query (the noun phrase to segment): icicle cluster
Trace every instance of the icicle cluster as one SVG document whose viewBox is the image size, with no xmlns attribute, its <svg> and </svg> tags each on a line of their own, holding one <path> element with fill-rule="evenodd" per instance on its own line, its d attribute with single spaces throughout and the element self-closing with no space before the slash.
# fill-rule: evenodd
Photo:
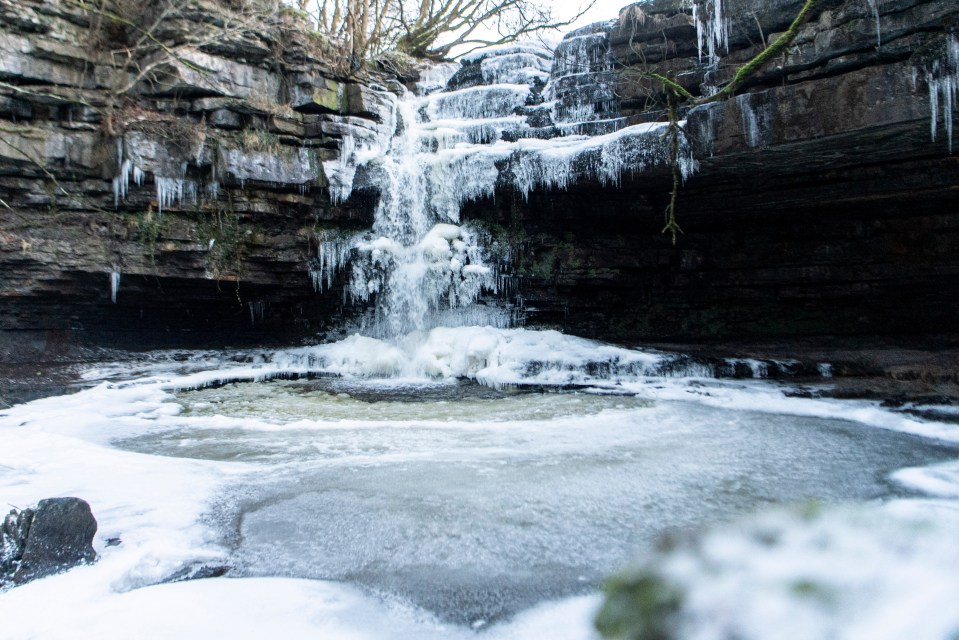
<svg viewBox="0 0 959 640">
<path fill-rule="evenodd" d="M 265 318 L 266 306 L 265 302 L 259 300 L 257 301 L 251 301 L 247 303 L 250 316 L 251 325 L 255 325 L 257 320 L 261 321 Z"/>
<path fill-rule="evenodd" d="M 158 213 L 162 213 L 164 207 L 168 208 L 187 200 L 194 204 L 198 202 L 198 187 L 197 182 L 184 177 L 172 178 L 155 175 L 154 180 L 158 205 Z M 127 197 L 131 176 L 136 187 L 142 186 L 145 175 L 144 171 L 133 163 L 132 159 L 124 157 L 124 142 L 123 138 L 117 138 L 117 161 L 119 168 L 119 174 L 112 179 L 115 208 Z M 218 197 L 219 189 L 219 183 L 214 179 L 206 185 L 206 193 L 208 197 L 214 200 Z M 186 176 L 187 163 L 183 162 L 180 168 L 181 175 Z"/>
<path fill-rule="evenodd" d="M 615 65 L 609 46 L 609 33 L 616 21 L 596 23 L 571 32 L 558 44 L 554 57 L 550 82 L 546 90 L 547 97 L 553 101 L 553 118 L 556 124 L 576 124 L 605 119 L 618 112 L 618 98 L 616 94 L 617 77 L 614 71 Z"/>
<path fill-rule="evenodd" d="M 954 32 L 945 37 L 943 54 L 923 68 L 913 68 L 913 87 L 915 87 L 920 76 L 924 79 L 928 87 L 930 110 L 930 132 L 933 142 L 937 139 L 939 128 L 940 114 L 946 134 L 948 150 L 951 154 L 953 146 L 953 109 L 959 102 L 959 33 Z"/>
<path fill-rule="evenodd" d="M 125 199 L 127 194 L 131 174 L 136 185 L 141 186 L 144 174 L 129 158 L 125 159 L 124 155 L 123 138 L 117 138 L 117 160 L 119 168 L 119 174 L 112 181 L 115 207 L 118 207 L 120 201 Z"/>
<path fill-rule="evenodd" d="M 722 0 L 692 0 L 691 5 L 693 20 L 696 26 L 698 51 L 700 61 L 702 61 L 705 51 L 707 62 L 711 65 L 718 64 L 720 57 L 718 52 L 722 49 L 728 51 L 729 21 L 725 14 Z"/>
<path fill-rule="evenodd" d="M 353 236 L 327 232 L 323 232 L 316 235 L 316 240 L 318 245 L 317 256 L 309 263 L 309 274 L 315 291 L 321 293 L 332 288 L 335 276 L 347 263 L 351 252 L 356 242 Z"/>
<path fill-rule="evenodd" d="M 197 185 L 195 181 L 183 178 L 169 178 L 154 176 L 158 206 L 158 212 L 161 213 L 165 207 L 169 208 L 175 204 L 181 204 L 186 198 L 193 204 L 197 204 Z"/>
</svg>

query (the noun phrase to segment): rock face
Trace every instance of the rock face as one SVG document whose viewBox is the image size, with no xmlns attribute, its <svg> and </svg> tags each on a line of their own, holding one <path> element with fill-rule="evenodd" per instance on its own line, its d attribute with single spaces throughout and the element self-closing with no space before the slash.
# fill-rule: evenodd
<svg viewBox="0 0 959 640">
<path fill-rule="evenodd" d="M 340 260 L 338 239 L 370 225 L 376 189 L 351 190 L 357 156 L 381 153 L 396 128 L 396 80 L 373 73 L 354 80 L 330 46 L 310 36 L 295 12 L 241 2 L 180 1 L 158 21 L 164 2 L 121 15 L 166 44 L 166 49 L 142 45 L 141 32 L 64 0 L 0 1 L 0 359 L 28 360 L 81 337 L 110 346 L 216 346 L 244 341 L 284 341 L 337 326 L 354 308 L 344 304 L 343 280 L 329 260 Z M 733 99 L 684 109 L 685 130 L 699 167 L 679 191 L 677 212 L 683 233 L 675 244 L 660 232 L 673 181 L 668 166 L 624 176 L 616 187 L 581 180 L 564 191 L 538 189 L 524 196 L 503 185 L 493 197 L 467 204 L 463 219 L 485 221 L 513 250 L 514 292 L 529 322 L 620 341 L 772 337 L 829 334 L 927 334 L 953 331 L 959 308 L 959 192 L 954 188 L 959 169 L 952 138 L 959 100 L 959 7 L 947 0 L 828 0 L 821 2 L 785 55 L 764 65 Z M 569 132 L 585 118 L 587 134 L 664 118 L 664 88 L 648 72 L 669 76 L 695 95 L 707 94 L 789 26 L 801 0 L 723 0 L 725 20 L 711 14 L 716 2 L 652 0 L 625 8 L 617 20 L 572 34 L 554 59 L 556 108 L 531 103 L 521 110 L 544 137 Z M 479 55 L 457 77 L 463 87 L 483 81 L 485 60 Z M 539 53 L 517 50 L 510 63 L 524 70 L 539 65 Z M 136 3 L 116 3 L 115 11 L 133 11 Z"/>
<path fill-rule="evenodd" d="M 97 556 L 91 544 L 97 529 L 97 523 L 92 514 L 89 504 L 79 498 L 52 498 L 39 501 L 36 508 L 10 513 L 3 522 L 0 545 L 0 586 L 5 582 L 20 584 L 93 561 Z"/>
<path fill-rule="evenodd" d="M 889 335 L 953 333 L 959 312 L 959 221 L 957 217 L 959 157 L 948 133 L 959 113 L 945 109 L 947 96 L 954 101 L 959 59 L 959 6 L 952 2 L 912 0 L 879 3 L 878 18 L 865 0 L 827 1 L 802 28 L 788 55 L 763 67 L 740 97 L 693 108 L 686 114 L 685 132 L 695 146 L 699 169 L 678 191 L 677 213 L 683 232 L 674 244 L 661 232 L 672 183 L 667 169 L 625 177 L 618 189 L 580 183 L 563 193 L 534 192 L 526 199 L 508 192 L 469 206 L 463 216 L 490 222 L 513 247 L 519 289 L 531 323 L 563 327 L 577 333 L 616 340 L 688 340 L 813 335 Z M 663 86 L 643 74 L 648 71 L 668 75 L 696 94 L 727 82 L 738 65 L 760 51 L 762 37 L 768 41 L 786 29 L 801 2 L 726 0 L 725 43 L 713 46 L 723 63 L 710 65 L 708 50 L 699 58 L 696 21 L 675 2 L 664 0 L 626 7 L 609 35 L 611 53 L 621 66 L 620 110 L 633 121 L 662 117 Z"/>
<path fill-rule="evenodd" d="M 314 39 L 294 11 L 275 12 L 270 3 L 197 1 L 148 3 L 106 3 L 103 13 L 64 0 L 0 0 L 0 237 L 0 349 L 16 352 L 24 331 L 62 331 L 109 343 L 131 334 L 133 343 L 178 343 L 186 330 L 200 342 L 226 343 L 280 332 L 285 338 L 322 329 L 341 314 L 342 303 L 337 293 L 316 291 L 309 270 L 323 237 L 369 224 L 369 205 L 359 200 L 331 204 L 330 176 L 335 174 L 341 148 L 364 149 L 391 130 L 394 96 L 368 76 L 364 85 L 342 79 L 334 68 L 341 62 L 323 41 Z M 129 20 L 165 46 L 149 46 L 120 20 Z"/>
</svg>

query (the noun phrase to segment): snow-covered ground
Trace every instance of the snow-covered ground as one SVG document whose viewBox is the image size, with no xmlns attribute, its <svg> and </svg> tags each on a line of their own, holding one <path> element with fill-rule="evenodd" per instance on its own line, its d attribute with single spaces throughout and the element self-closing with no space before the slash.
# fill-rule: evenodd
<svg viewBox="0 0 959 640">
<path fill-rule="evenodd" d="M 715 381 L 700 364 L 683 369 L 675 355 L 625 349 L 550 332 L 463 327 L 409 335 L 389 342 L 355 336 L 334 344 L 233 358 L 232 354 L 198 353 L 191 359 L 99 366 L 86 374 L 97 385 L 72 395 L 36 401 L 0 412 L 0 500 L 23 508 L 50 496 L 73 495 L 88 499 L 98 520 L 97 563 L 0 593 L 0 638 L 254 637 L 272 632 L 294 637 L 369 638 L 592 638 L 601 578 L 622 568 L 664 533 L 716 526 L 698 552 L 663 560 L 690 595 L 691 637 L 713 637 L 735 627 L 750 637 L 802 637 L 810 629 L 845 638 L 893 638 L 912 619 L 912 638 L 953 638 L 959 583 L 953 570 L 959 549 L 956 507 L 959 425 L 921 420 L 868 402 L 790 398 L 785 387 L 761 380 Z M 231 565 L 228 577 L 161 585 L 183 567 Z M 794 515 L 745 516 L 753 511 L 810 501 L 825 506 L 810 523 Z M 773 530 L 776 544 L 757 543 L 756 530 Z M 831 594 L 824 604 L 809 595 L 808 583 Z"/>
</svg>

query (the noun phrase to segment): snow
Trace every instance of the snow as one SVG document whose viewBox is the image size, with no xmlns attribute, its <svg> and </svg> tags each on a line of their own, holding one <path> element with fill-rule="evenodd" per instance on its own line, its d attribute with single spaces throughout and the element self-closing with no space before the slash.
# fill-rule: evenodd
<svg viewBox="0 0 959 640">
<path fill-rule="evenodd" d="M 929 495 L 953 498 L 959 498 L 959 462 L 949 462 L 941 464 L 922 467 L 914 467 L 902 469 L 892 474 L 891 479 L 906 487 Z"/>
<path fill-rule="evenodd" d="M 547 331 L 463 327 L 439 328 L 386 340 L 356 335 L 336 343 L 273 352 L 158 354 L 135 363 L 101 366 L 86 373 L 88 381 L 109 380 L 75 393 L 0 411 L 0 495 L 21 508 L 53 495 L 78 495 L 90 501 L 101 526 L 95 541 L 99 562 L 0 594 L 3 633 L 12 638 L 259 637 L 268 632 L 298 637 L 377 638 L 595 638 L 591 623 L 599 598 L 592 586 L 573 596 L 540 596 L 512 617 L 451 623 L 404 597 L 345 580 L 257 577 L 237 568 L 236 577 L 158 585 L 185 566 L 232 564 L 233 518 L 244 501 L 262 505 L 242 517 L 244 554 L 267 545 L 266 566 L 280 567 L 292 552 L 299 567 L 341 566 L 375 553 L 368 569 L 386 561 L 388 575 L 402 576 L 424 558 L 448 554 L 452 575 L 472 575 L 466 567 L 481 560 L 485 571 L 523 571 L 535 559 L 620 567 L 636 517 L 642 522 L 682 521 L 692 511 L 712 520 L 714 502 L 751 494 L 734 483 L 759 482 L 768 496 L 770 474 L 799 483 L 785 495 L 805 496 L 811 480 L 828 489 L 841 484 L 813 466 L 829 458 L 853 487 L 883 479 L 849 459 L 849 435 L 822 428 L 821 420 L 863 434 L 862 447 L 883 434 L 867 432 L 870 426 L 959 442 L 959 426 L 918 419 L 869 402 L 787 397 L 789 387 L 761 381 L 713 381 L 711 368 L 673 354 L 624 348 Z M 709 535 L 698 554 L 664 564 L 688 588 L 692 627 L 706 639 L 735 628 L 743 638 L 773 637 L 785 618 L 810 637 L 893 638 L 911 619 L 915 638 L 945 640 L 956 632 L 956 536 L 959 514 L 954 500 L 895 500 L 883 506 L 826 511 L 812 521 L 779 511 Z M 362 391 L 405 388 L 410 397 L 466 377 L 503 389 L 521 385 L 589 388 L 587 393 L 507 394 L 495 400 L 364 401 Z M 957 465 L 951 461 L 893 471 L 891 480 L 914 491 L 952 498 L 959 495 Z M 308 392 L 293 383 L 215 385 L 230 381 L 289 378 L 299 375 L 331 380 L 331 391 Z M 443 223 L 426 234 L 454 250 L 463 229 Z M 309 503 L 287 502 L 291 491 L 327 498 L 315 519 Z M 345 536 L 356 545 L 333 556 L 322 545 Z M 271 519 L 296 513 L 298 527 L 270 528 Z M 659 509 L 681 496 L 695 504 L 673 513 Z M 300 535 L 321 553 L 298 556 Z M 900 440 L 893 459 L 900 461 L 911 441 Z M 777 543 L 768 547 L 757 534 L 772 531 Z M 373 509 L 376 526 L 365 526 L 364 509 Z M 53 601 L 65 615 L 45 615 Z M 809 592 L 834 594 L 821 604 Z M 782 452 L 767 443 L 786 437 Z M 661 467 L 666 476 L 639 476 Z M 430 579 L 445 586 L 442 571 Z"/>
<path fill-rule="evenodd" d="M 149 587 L 126 593 L 84 592 L 90 582 L 76 580 L 55 590 L 58 610 L 71 610 L 69 622 L 60 616 L 23 616 L 24 611 L 41 613 L 32 591 L 40 590 L 29 585 L 7 595 L 8 601 L 0 606 L 4 614 L 4 632 L 18 638 L 36 637 L 48 640 L 90 638 L 125 640 L 132 638 L 164 640 L 175 638 L 186 640 L 228 637 L 240 640 L 279 636 L 294 638 L 326 637 L 341 640 L 372 640 L 398 638 L 444 639 L 449 640 L 476 638 L 473 632 L 441 623 L 420 613 L 396 606 L 386 607 L 378 600 L 349 587 L 330 582 L 277 578 L 253 578 L 238 580 L 205 580 Z M 598 599 L 594 596 L 549 603 L 525 613 L 510 623 L 487 630 L 483 636 L 495 640 L 547 637 L 559 640 L 586 640 L 597 638 L 588 621 Z M 44 581 L 44 590 L 54 590 L 50 582 L 67 583 L 65 578 Z"/>
<path fill-rule="evenodd" d="M 678 637 L 708 640 L 733 637 L 749 640 L 777 637 L 894 640 L 906 637 L 927 640 L 946 640 L 959 631 L 959 610 L 954 606 L 959 587 L 959 577 L 952 569 L 959 560 L 959 548 L 955 537 L 959 527 L 959 510 L 954 503 L 902 502 L 864 508 L 834 508 L 818 513 L 816 508 L 773 511 L 715 531 L 696 542 L 666 553 L 639 569 L 653 575 L 681 594 L 682 602 L 670 625 Z"/>
</svg>

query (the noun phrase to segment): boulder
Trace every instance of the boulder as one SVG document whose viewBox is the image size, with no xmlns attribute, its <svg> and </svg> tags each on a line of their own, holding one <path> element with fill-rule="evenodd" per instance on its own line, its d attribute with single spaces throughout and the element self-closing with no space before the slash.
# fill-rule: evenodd
<svg viewBox="0 0 959 640">
<path fill-rule="evenodd" d="M 72 497 L 42 499 L 35 508 L 10 513 L 3 521 L 0 548 L 0 583 L 11 582 L 17 585 L 67 570 L 81 564 L 92 562 L 97 557 L 91 542 L 97 530 L 97 523 L 87 502 L 81 499 Z"/>
</svg>

